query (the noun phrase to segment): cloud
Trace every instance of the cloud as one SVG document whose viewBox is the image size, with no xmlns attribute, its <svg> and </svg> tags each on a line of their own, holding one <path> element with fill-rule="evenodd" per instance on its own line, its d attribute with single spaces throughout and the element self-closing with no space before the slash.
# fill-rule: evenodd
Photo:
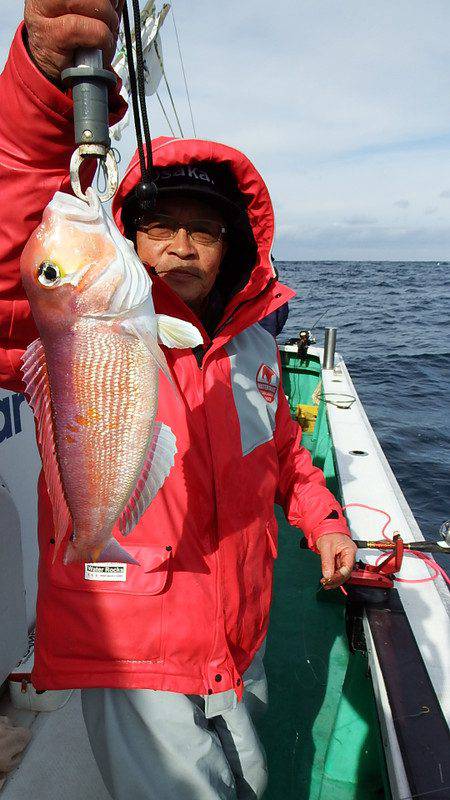
<svg viewBox="0 0 450 800">
<path fill-rule="evenodd" d="M 329 226 L 301 226 L 281 230 L 274 252 L 277 259 L 282 257 L 278 254 L 283 252 L 286 260 L 411 260 L 444 260 L 450 248 L 450 226 L 442 226 L 434 232 L 434 246 L 430 249 L 429 230 L 424 226 L 415 228 L 396 226 L 364 226 L 356 227 L 344 225 L 333 225 Z"/>
<path fill-rule="evenodd" d="M 438 210 L 438 206 L 430 206 L 426 208 L 424 213 L 427 215 L 431 215 L 436 213 Z"/>
<path fill-rule="evenodd" d="M 356 226 L 367 225 L 372 225 L 377 224 L 378 220 L 362 214 L 356 214 L 352 216 L 344 219 L 344 223 L 348 225 Z"/>
<path fill-rule="evenodd" d="M 425 252 L 427 236 L 430 256 L 443 247 L 436 214 L 422 211 L 436 205 L 436 186 L 450 184 L 450 168 L 446 175 L 448 156 L 447 98 L 450 94 L 450 55 L 448 43 L 449 0 L 435 0 L 432 13 L 421 0 L 379 0 L 375 5 L 353 0 L 338 4 L 335 0 L 283 0 L 275 15 L 272 0 L 232 0 L 228 3 L 213 3 L 209 0 L 177 0 L 175 11 L 198 136 L 225 142 L 245 151 L 266 179 L 277 211 L 278 249 L 294 252 L 297 240 L 281 233 L 302 224 L 311 229 L 340 232 L 328 246 L 320 237 L 316 239 L 317 252 L 356 250 L 355 239 L 347 238 L 350 231 L 366 236 L 364 247 L 370 247 L 372 255 L 390 255 L 390 247 L 406 253 Z M 162 31 L 165 68 L 185 136 L 193 135 L 172 22 L 168 17 Z M 0 57 L 5 57 L 23 6 L 18 3 L 2 4 L 0 12 Z M 155 97 L 148 102 L 153 136 L 170 133 Z M 136 145 L 131 125 L 119 147 L 122 155 L 121 175 Z M 403 236 L 392 237 L 400 209 L 408 210 Z M 176 131 L 176 122 L 164 84 L 159 92 Z M 415 232 L 426 222 L 420 242 Z M 450 189 L 439 196 L 450 199 Z"/>
</svg>

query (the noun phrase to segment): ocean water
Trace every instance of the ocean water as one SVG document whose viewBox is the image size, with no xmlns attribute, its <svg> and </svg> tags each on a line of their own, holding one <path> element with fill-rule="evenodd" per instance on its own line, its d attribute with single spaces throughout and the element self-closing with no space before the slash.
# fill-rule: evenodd
<svg viewBox="0 0 450 800">
<path fill-rule="evenodd" d="M 314 330 L 318 344 L 323 345 L 324 327 L 337 327 L 337 349 L 343 356 L 375 432 L 425 538 L 435 538 L 438 528 L 450 515 L 450 263 L 445 262 L 277 262 L 280 280 L 296 290 L 297 296 L 290 304 L 289 317 L 279 342 L 297 334 L 301 328 L 311 328 L 323 313 Z"/>
</svg>

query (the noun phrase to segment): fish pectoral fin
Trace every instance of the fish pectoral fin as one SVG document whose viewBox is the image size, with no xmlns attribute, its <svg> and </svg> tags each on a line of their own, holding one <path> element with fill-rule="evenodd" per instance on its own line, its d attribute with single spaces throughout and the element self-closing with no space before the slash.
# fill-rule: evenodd
<svg viewBox="0 0 450 800">
<path fill-rule="evenodd" d="M 31 343 L 23 355 L 21 369 L 30 405 L 34 413 L 37 425 L 37 436 L 40 447 L 42 461 L 46 484 L 51 503 L 55 533 L 54 561 L 60 545 L 68 530 L 71 521 L 71 517 L 64 494 L 56 450 L 52 417 L 52 407 L 45 353 L 41 340 L 37 339 Z"/>
<path fill-rule="evenodd" d="M 121 331 L 143 341 L 153 359 L 164 374 L 173 385 L 173 380 L 164 354 L 151 332 L 139 325 L 139 322 L 132 319 L 125 319 L 119 323 Z"/>
<path fill-rule="evenodd" d="M 128 535 L 140 519 L 163 484 L 173 465 L 176 452 L 176 439 L 170 427 L 158 421 L 154 427 L 154 432 L 147 453 L 143 469 L 132 494 L 118 521 L 119 529 L 124 536 Z"/>
<path fill-rule="evenodd" d="M 168 347 L 177 348 L 194 348 L 203 343 L 203 338 L 199 330 L 192 324 L 183 320 L 163 314 L 156 314 L 158 326 L 158 338 L 161 343 Z"/>
</svg>

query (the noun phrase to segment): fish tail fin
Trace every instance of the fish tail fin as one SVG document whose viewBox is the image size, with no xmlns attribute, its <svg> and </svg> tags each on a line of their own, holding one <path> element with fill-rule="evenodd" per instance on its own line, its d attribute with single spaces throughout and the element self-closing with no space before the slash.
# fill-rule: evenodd
<svg viewBox="0 0 450 800">
<path fill-rule="evenodd" d="M 139 565 L 139 562 L 134 559 L 117 541 L 113 536 L 102 549 L 94 549 L 85 552 L 80 550 L 74 545 L 72 541 L 68 542 L 63 558 L 63 563 L 66 565 L 79 562 L 115 562 Z"/>
<path fill-rule="evenodd" d="M 105 561 L 125 563 L 139 565 L 140 562 L 133 558 L 130 553 L 128 553 L 126 549 L 121 546 L 113 536 L 111 538 L 102 550 L 96 561 Z"/>
</svg>

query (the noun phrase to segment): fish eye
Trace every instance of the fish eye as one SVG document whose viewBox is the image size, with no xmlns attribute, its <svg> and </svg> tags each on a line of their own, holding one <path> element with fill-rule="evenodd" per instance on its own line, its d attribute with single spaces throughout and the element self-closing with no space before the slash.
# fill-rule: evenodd
<svg viewBox="0 0 450 800">
<path fill-rule="evenodd" d="M 60 268 L 52 261 L 45 260 L 40 264 L 38 268 L 37 275 L 38 280 L 43 286 L 48 287 L 54 286 L 58 281 L 61 276 Z"/>
</svg>

